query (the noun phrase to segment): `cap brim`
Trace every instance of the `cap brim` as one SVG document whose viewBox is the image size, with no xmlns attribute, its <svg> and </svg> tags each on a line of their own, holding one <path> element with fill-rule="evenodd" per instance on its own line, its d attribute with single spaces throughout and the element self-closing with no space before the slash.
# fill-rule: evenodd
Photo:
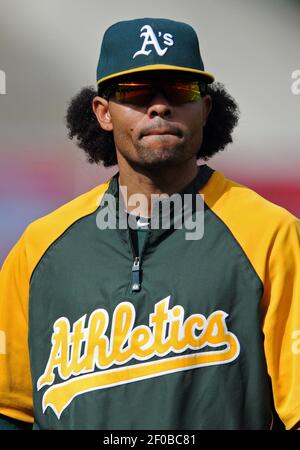
<svg viewBox="0 0 300 450">
<path fill-rule="evenodd" d="M 150 65 L 124 71 L 116 73 L 110 75 L 99 79 L 97 82 L 98 85 L 106 81 L 123 75 L 140 72 L 145 71 L 171 70 L 192 73 L 196 74 L 208 84 L 212 83 L 215 79 L 211 73 L 191 68 L 170 65 L 158 64 L 154 65 Z"/>
</svg>

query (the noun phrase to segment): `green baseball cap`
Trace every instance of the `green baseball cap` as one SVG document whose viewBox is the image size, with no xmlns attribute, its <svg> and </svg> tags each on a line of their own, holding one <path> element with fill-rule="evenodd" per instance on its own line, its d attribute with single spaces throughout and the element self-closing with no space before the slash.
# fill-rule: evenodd
<svg viewBox="0 0 300 450">
<path fill-rule="evenodd" d="M 203 61 L 201 57 L 197 35 L 195 31 L 190 25 L 177 21 L 159 18 L 142 18 L 118 22 L 107 29 L 103 38 L 97 70 L 97 84 L 100 85 L 109 80 L 122 75 L 151 70 L 172 70 L 195 74 L 206 83 L 214 82 L 214 76 L 210 73 L 205 71 Z"/>
</svg>

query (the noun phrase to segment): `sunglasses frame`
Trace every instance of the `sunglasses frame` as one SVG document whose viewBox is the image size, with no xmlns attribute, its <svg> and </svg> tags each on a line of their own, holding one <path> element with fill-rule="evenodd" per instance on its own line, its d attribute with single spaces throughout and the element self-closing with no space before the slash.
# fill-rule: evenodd
<svg viewBox="0 0 300 450">
<path fill-rule="evenodd" d="M 124 84 L 128 83 L 128 84 L 136 82 L 137 83 L 146 83 L 153 84 L 154 87 L 159 85 L 160 82 L 167 83 L 169 82 L 169 79 L 157 77 L 153 78 L 149 78 L 141 76 L 133 79 L 123 78 L 125 79 L 119 79 L 115 82 L 98 89 L 98 94 L 107 100 L 109 100 L 111 96 L 113 96 L 118 87 L 119 84 Z M 184 76 L 173 77 L 174 82 L 179 81 L 189 81 L 198 83 L 201 97 L 205 96 L 207 93 L 207 84 L 201 80 L 188 76 Z M 182 102 L 180 104 L 189 103 L 187 102 Z M 127 102 L 119 102 L 122 104 Z"/>
</svg>

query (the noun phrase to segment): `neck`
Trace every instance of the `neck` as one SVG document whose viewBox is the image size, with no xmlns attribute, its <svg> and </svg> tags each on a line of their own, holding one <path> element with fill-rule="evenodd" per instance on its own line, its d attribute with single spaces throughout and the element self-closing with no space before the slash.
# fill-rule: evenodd
<svg viewBox="0 0 300 450">
<path fill-rule="evenodd" d="M 187 185 L 191 183 L 196 176 L 199 169 L 197 165 L 196 159 L 191 159 L 179 165 L 171 167 L 166 167 L 151 169 L 147 169 L 139 167 L 134 167 L 128 163 L 124 164 L 119 164 L 119 185 L 127 187 L 127 203 L 125 200 L 126 209 L 130 212 L 136 209 L 138 204 L 139 209 L 139 214 L 145 217 L 151 216 L 152 206 L 151 196 L 155 194 L 159 195 L 166 194 L 170 196 L 175 193 L 182 191 Z M 131 202 L 128 202 L 131 196 L 139 194 L 143 200 L 139 204 L 137 197 L 133 198 Z M 124 193 L 122 198 L 125 198 Z"/>
</svg>

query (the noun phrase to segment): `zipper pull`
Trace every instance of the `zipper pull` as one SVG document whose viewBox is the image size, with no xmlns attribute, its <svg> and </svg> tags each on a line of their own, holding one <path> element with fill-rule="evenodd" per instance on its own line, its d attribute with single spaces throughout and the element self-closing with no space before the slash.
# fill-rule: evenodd
<svg viewBox="0 0 300 450">
<path fill-rule="evenodd" d="M 139 257 L 135 257 L 132 268 L 132 292 L 134 292 L 139 291 L 141 287 L 140 276 L 141 275 L 140 270 L 140 259 Z"/>
</svg>

